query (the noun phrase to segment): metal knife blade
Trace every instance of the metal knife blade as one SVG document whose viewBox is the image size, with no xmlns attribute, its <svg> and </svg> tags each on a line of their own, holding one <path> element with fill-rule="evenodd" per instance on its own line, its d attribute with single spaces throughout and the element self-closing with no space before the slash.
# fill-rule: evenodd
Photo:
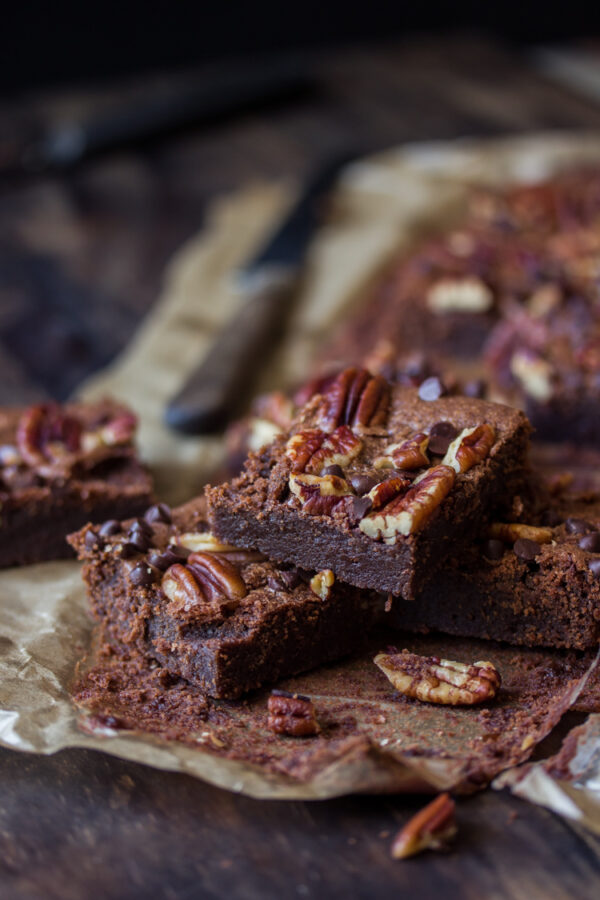
<svg viewBox="0 0 600 900">
<path fill-rule="evenodd" d="M 248 262 L 238 274 L 238 284 L 244 296 L 240 310 L 217 338 L 209 352 L 166 408 L 165 421 L 171 428 L 193 434 L 214 432 L 223 426 L 237 411 L 240 396 L 246 396 L 249 387 L 281 328 L 297 283 L 307 247 L 319 224 L 322 202 L 329 192 L 344 165 L 357 155 L 347 153 L 328 161 L 309 180 L 290 212 L 254 258 Z"/>
</svg>

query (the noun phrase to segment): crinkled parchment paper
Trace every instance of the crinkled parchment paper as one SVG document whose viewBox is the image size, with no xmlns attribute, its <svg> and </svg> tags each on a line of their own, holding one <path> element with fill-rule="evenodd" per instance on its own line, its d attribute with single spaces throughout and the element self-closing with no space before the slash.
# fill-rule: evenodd
<svg viewBox="0 0 600 900">
<path fill-rule="evenodd" d="M 82 732 L 68 694 L 76 663 L 89 645 L 90 627 L 77 563 L 60 561 L 0 573 L 0 743 L 15 749 L 51 753 L 68 746 L 91 747 L 161 768 L 185 771 L 227 788 L 262 797 L 326 797 L 350 791 L 404 790 L 426 782 L 436 789 L 462 783 L 467 753 L 454 752 L 451 759 L 435 753 L 446 746 L 445 726 L 438 727 L 438 746 L 431 736 L 425 756 L 393 754 L 370 735 L 359 754 L 350 751 L 302 782 L 201 749 L 121 731 L 106 737 Z M 333 216 L 310 251 L 303 288 L 291 316 L 287 335 L 261 377 L 260 389 L 290 384 L 302 378 L 319 341 L 348 311 L 393 250 L 410 241 L 416 230 L 449 214 L 473 183 L 536 178 L 571 163 L 600 158 L 600 136 L 543 135 L 538 137 L 409 147 L 355 164 L 347 170 L 337 193 Z M 84 386 L 80 394 L 88 399 L 109 393 L 130 404 L 140 414 L 140 451 L 156 473 L 158 494 L 173 504 L 193 496 L 221 461 L 222 443 L 218 438 L 184 438 L 169 432 L 162 424 L 163 405 L 185 379 L 239 303 L 231 273 L 258 246 L 293 199 L 294 191 L 290 185 L 254 185 L 215 205 L 205 232 L 182 249 L 169 268 L 162 297 L 126 352 L 109 369 Z M 580 671 L 576 678 L 567 676 L 532 731 L 534 746 L 575 699 L 583 681 Z M 310 681 L 324 677 L 322 671 L 305 677 Z"/>
</svg>

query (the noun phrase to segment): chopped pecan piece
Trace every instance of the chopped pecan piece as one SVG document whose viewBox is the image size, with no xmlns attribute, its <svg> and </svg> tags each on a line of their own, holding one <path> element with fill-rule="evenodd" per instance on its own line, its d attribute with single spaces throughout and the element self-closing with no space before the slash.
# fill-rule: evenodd
<svg viewBox="0 0 600 900">
<path fill-rule="evenodd" d="M 179 535 L 176 540 L 177 545 L 185 548 L 193 552 L 225 553 L 235 551 L 238 549 L 232 545 L 222 542 L 210 532 L 186 532 Z"/>
<path fill-rule="evenodd" d="M 329 569 L 326 569 L 314 575 L 310 582 L 310 588 L 312 592 L 323 600 L 328 599 L 331 593 L 331 589 L 335 581 L 335 577 L 333 571 Z"/>
<path fill-rule="evenodd" d="M 494 698 L 501 684 L 500 675 L 492 663 L 483 661 L 469 665 L 436 657 L 423 657 L 405 650 L 400 653 L 394 650 L 389 653 L 380 653 L 373 660 L 398 691 L 409 698 L 431 703 L 447 705 L 474 705 Z"/>
<path fill-rule="evenodd" d="M 343 466 L 351 462 L 360 452 L 363 445 L 361 440 L 346 426 L 341 426 L 328 436 L 314 453 L 305 465 L 305 471 L 314 474 L 319 474 L 323 468 L 334 465 Z"/>
<path fill-rule="evenodd" d="M 367 370 L 359 368 L 348 368 L 340 373 L 322 392 L 322 401 L 319 413 L 319 423 L 324 430 L 331 431 L 342 425 L 347 425 L 352 428 L 376 428 L 385 424 L 389 402 L 389 385 L 384 377 L 371 375 Z"/>
<path fill-rule="evenodd" d="M 455 814 L 455 803 L 448 793 L 439 795 L 411 819 L 398 833 L 392 843 L 391 854 L 394 859 L 402 859 L 410 857 L 428 849 L 444 849 L 449 841 L 454 838 L 457 832 Z"/>
<path fill-rule="evenodd" d="M 301 500 L 303 507 L 308 514 L 319 515 L 330 515 L 336 506 L 347 496 L 352 495 L 352 489 L 346 480 L 332 475 L 321 476 L 306 474 L 291 474 L 289 480 L 289 486 L 292 493 Z"/>
<path fill-rule="evenodd" d="M 310 698 L 282 691 L 273 691 L 268 701 L 268 728 L 278 734 L 297 737 L 310 736 L 318 733 L 319 729 L 314 706 Z"/>
<path fill-rule="evenodd" d="M 325 432 L 319 429 L 307 429 L 294 434 L 288 441 L 286 447 L 286 456 L 291 462 L 291 470 L 293 473 L 304 472 L 308 462 L 321 446 L 326 436 Z"/>
<path fill-rule="evenodd" d="M 80 421 L 74 417 L 65 413 L 56 404 L 37 404 L 25 410 L 18 423 L 16 436 L 18 448 L 24 461 L 32 467 L 41 467 L 58 462 L 63 458 L 78 452 L 81 446 L 82 427 Z"/>
<path fill-rule="evenodd" d="M 416 479 L 408 490 L 376 513 L 371 513 L 360 521 L 359 527 L 362 532 L 374 539 L 382 539 L 389 544 L 394 544 L 398 535 L 406 535 L 419 531 L 451 490 L 455 479 L 455 471 L 444 464 L 427 470 L 423 475 Z"/>
<path fill-rule="evenodd" d="M 510 361 L 510 370 L 515 379 L 519 381 L 526 393 L 534 399 L 543 403 L 549 401 L 554 393 L 553 380 L 554 371 L 552 365 L 540 357 L 534 356 L 526 352 L 516 351 Z"/>
<path fill-rule="evenodd" d="M 429 436 L 423 433 L 419 433 L 400 443 L 394 444 L 387 448 L 385 455 L 376 459 L 373 465 L 377 468 L 395 468 L 411 470 L 429 466 L 429 459 L 426 452 L 429 442 Z"/>
<path fill-rule="evenodd" d="M 483 424 L 478 426 L 463 429 L 450 445 L 442 461 L 442 465 L 451 466 L 458 474 L 463 473 L 484 460 L 488 455 L 495 441 L 495 431 L 492 425 Z"/>
<path fill-rule="evenodd" d="M 411 483 L 410 479 L 402 476 L 395 476 L 377 484 L 368 492 L 367 496 L 371 501 L 371 508 L 376 509 L 381 508 L 406 491 L 410 487 Z"/>
<path fill-rule="evenodd" d="M 520 539 L 535 541 L 539 544 L 547 544 L 552 541 L 553 533 L 550 528 L 534 526 L 518 523 L 493 523 L 490 527 L 488 537 L 502 541 L 507 544 L 511 544 Z"/>
<path fill-rule="evenodd" d="M 185 562 L 173 564 L 164 572 L 161 585 L 164 593 L 170 601 L 169 610 L 171 614 L 196 612 L 201 613 L 203 607 L 214 607 L 231 612 L 247 594 L 247 589 L 236 567 L 226 559 L 206 553 L 194 552 L 189 555 Z"/>
<path fill-rule="evenodd" d="M 493 304 L 493 295 L 490 289 L 481 279 L 471 276 L 467 276 L 463 278 L 445 278 L 433 284 L 426 296 L 427 305 L 434 313 L 464 312 L 483 313 L 489 311 Z"/>
</svg>

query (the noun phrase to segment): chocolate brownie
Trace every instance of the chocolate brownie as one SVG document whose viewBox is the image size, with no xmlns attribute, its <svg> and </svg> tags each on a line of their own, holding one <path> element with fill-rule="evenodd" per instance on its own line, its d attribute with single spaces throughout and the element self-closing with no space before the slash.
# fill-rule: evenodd
<svg viewBox="0 0 600 900">
<path fill-rule="evenodd" d="M 112 516 L 129 517 L 145 510 L 153 498 L 151 476 L 137 459 L 134 444 L 136 418 L 128 409 L 111 401 L 106 400 L 95 404 L 42 404 L 22 409 L 2 409 L 0 413 L 0 567 L 72 556 L 66 536 L 89 521 L 100 522 Z"/>
<path fill-rule="evenodd" d="M 474 399 L 440 396 L 438 379 L 426 380 L 418 390 L 391 385 L 381 376 L 374 377 L 362 369 L 345 369 L 302 407 L 290 431 L 247 460 L 243 473 L 232 482 L 207 490 L 212 530 L 222 539 L 241 547 L 258 549 L 275 560 L 314 569 L 332 569 L 340 579 L 355 586 L 412 598 L 447 556 L 460 554 L 497 509 L 507 508 L 526 482 L 529 424 L 520 411 Z"/>
<path fill-rule="evenodd" d="M 417 631 L 437 630 L 455 635 L 505 641 L 516 645 L 580 649 L 591 648 L 600 642 L 600 499 L 596 498 L 571 500 L 546 517 L 551 521 L 560 520 L 559 524 L 536 526 L 494 523 L 488 536 L 458 558 L 449 560 L 434 580 L 426 586 L 415 603 L 395 607 L 387 620 L 393 627 Z"/>
<path fill-rule="evenodd" d="M 539 184 L 511 186 L 499 191 L 478 191 L 471 197 L 461 218 L 448 230 L 423 240 L 390 264 L 361 310 L 345 324 L 324 349 L 323 359 L 355 363 L 369 357 L 383 342 L 400 358 L 418 351 L 431 354 L 442 371 L 455 373 L 466 361 L 476 367 L 476 377 L 490 382 L 492 394 L 525 409 L 541 440 L 563 440 L 567 434 L 571 440 L 597 445 L 600 440 L 600 420 L 596 413 L 600 392 L 600 309 L 598 289 L 600 250 L 600 167 L 589 170 L 563 173 Z"/>
<path fill-rule="evenodd" d="M 311 574 L 292 567 L 274 565 L 255 552 L 238 550 L 215 539 L 207 530 L 203 497 L 172 511 L 162 504 L 149 509 L 143 518 L 123 523 L 108 522 L 99 527 L 88 526 L 69 538 L 84 563 L 83 576 L 87 583 L 93 615 L 102 625 L 103 635 L 114 646 L 136 650 L 215 698 L 235 698 L 266 683 L 336 660 L 360 646 L 368 629 L 381 611 L 381 602 L 337 581 L 330 571 Z"/>
</svg>

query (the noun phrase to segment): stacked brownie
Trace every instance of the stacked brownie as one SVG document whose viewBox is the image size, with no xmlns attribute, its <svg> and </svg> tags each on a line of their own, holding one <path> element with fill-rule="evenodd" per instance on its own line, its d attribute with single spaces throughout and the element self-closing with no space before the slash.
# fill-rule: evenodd
<svg viewBox="0 0 600 900">
<path fill-rule="evenodd" d="M 0 409 L 0 567 L 29 563 L 69 556 L 71 552 L 66 540 L 67 534 L 89 522 L 101 522 L 111 516 L 133 516 L 144 510 L 152 501 L 152 483 L 148 472 L 138 461 L 134 444 L 136 418 L 127 408 L 108 400 L 92 404 L 39 404 L 23 409 Z"/>
</svg>

